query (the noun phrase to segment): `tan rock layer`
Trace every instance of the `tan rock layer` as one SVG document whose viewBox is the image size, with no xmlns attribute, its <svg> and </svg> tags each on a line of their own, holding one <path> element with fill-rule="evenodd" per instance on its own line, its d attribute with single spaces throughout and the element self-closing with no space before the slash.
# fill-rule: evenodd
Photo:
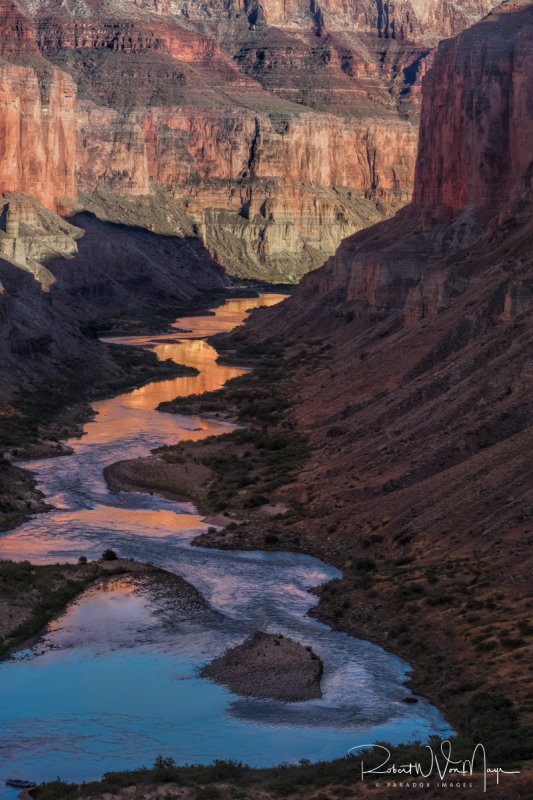
<svg viewBox="0 0 533 800">
<path fill-rule="evenodd" d="M 5 149 L 0 169 L 0 190 L 28 193 L 55 211 L 74 207 L 77 190 L 156 198 L 160 185 L 191 207 L 186 229 L 194 229 L 223 263 L 234 270 L 294 279 L 332 254 L 342 237 L 387 215 L 410 198 L 415 153 L 416 119 L 420 82 L 428 52 L 435 38 L 464 25 L 487 8 L 490 0 L 470 0 L 459 5 L 434 0 L 427 8 L 414 0 L 395 5 L 358 0 L 306 4 L 299 0 L 279 5 L 276 0 L 193 4 L 179 0 L 150 3 L 65 3 L 58 7 L 33 1 L 26 6 L 3 0 L 0 39 L 3 56 L 23 58 L 23 63 L 2 66 L 3 88 L 0 97 L 0 144 Z M 58 65 L 53 68 L 39 53 Z"/>
</svg>

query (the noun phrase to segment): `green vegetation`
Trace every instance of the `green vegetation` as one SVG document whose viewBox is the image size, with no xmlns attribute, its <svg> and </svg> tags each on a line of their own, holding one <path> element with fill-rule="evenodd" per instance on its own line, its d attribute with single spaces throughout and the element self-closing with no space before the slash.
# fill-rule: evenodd
<svg viewBox="0 0 533 800">
<path fill-rule="evenodd" d="M 281 765 L 271 768 L 253 768 L 239 762 L 216 760 L 213 764 L 176 766 L 173 758 L 158 756 L 152 768 L 143 767 L 137 770 L 105 773 L 101 781 L 84 783 L 78 786 L 58 780 L 33 789 L 30 793 L 38 800 L 75 800 L 80 797 L 100 797 L 103 793 L 118 794 L 122 788 L 134 785 L 138 787 L 169 784 L 190 788 L 196 798 L 208 798 L 243 797 L 245 790 L 261 789 L 270 796 L 281 798 L 306 791 L 305 796 L 310 797 L 312 792 L 333 787 L 337 797 L 348 796 L 347 788 L 360 783 L 362 759 L 366 770 L 383 763 L 384 751 L 375 748 L 360 755 L 352 755 L 326 762 L 311 763 L 303 757 L 297 765 Z M 492 696 L 476 695 L 466 712 L 473 717 L 473 738 L 458 736 L 452 738 L 453 758 L 459 760 L 471 759 L 476 741 L 486 742 L 488 729 L 496 731 L 487 747 L 489 763 L 516 767 L 522 758 L 527 757 L 526 747 L 531 745 L 531 733 L 518 728 L 513 732 L 509 726 L 516 720 L 509 702 L 497 695 Z M 378 742 L 390 751 L 391 764 L 419 762 L 427 768 L 430 756 L 427 749 L 419 742 L 396 746 L 386 743 Z M 439 754 L 442 739 L 433 735 L 427 743 Z M 509 735 L 509 747 L 502 741 Z M 519 741 L 521 735 L 525 736 L 524 742 Z M 314 798 L 328 795 L 317 794 Z M 482 769 L 479 763 L 475 769 Z M 498 747 L 498 737 L 502 740 Z"/>
<path fill-rule="evenodd" d="M 118 567 L 114 570 L 104 570 L 95 563 L 74 565 L 72 564 L 36 566 L 27 561 L 20 562 L 0 561 L 0 600 L 9 600 L 13 609 L 17 609 L 18 617 L 24 619 L 17 626 L 0 637 L 0 657 L 12 651 L 36 634 L 57 614 L 63 610 L 75 597 L 98 578 L 125 572 L 124 567 Z"/>
<path fill-rule="evenodd" d="M 212 474 L 202 501 L 211 512 L 226 511 L 229 507 L 248 513 L 268 502 L 271 495 L 275 490 L 293 481 L 310 454 L 306 438 L 295 431 L 290 415 L 292 391 L 286 389 L 288 377 L 298 365 L 315 363 L 324 357 L 324 349 L 306 350 L 286 357 L 287 344 L 277 339 L 256 343 L 248 341 L 239 329 L 233 334 L 219 334 L 210 339 L 227 354 L 231 353 L 231 363 L 254 363 L 254 370 L 229 381 L 223 389 L 201 395 L 194 395 L 160 404 L 159 410 L 174 413 L 202 414 L 216 412 L 233 413 L 245 427 L 224 435 L 208 438 L 193 444 L 187 442 L 157 450 L 168 463 L 182 464 L 191 459 L 209 468 Z"/>
<path fill-rule="evenodd" d="M 27 394 L 20 393 L 13 398 L 11 411 L 0 414 L 0 448 L 16 447 L 30 443 L 39 442 L 43 437 L 57 439 L 66 429 L 66 434 L 76 432 L 78 425 L 90 414 L 90 407 L 86 404 L 79 403 L 75 412 L 68 414 L 68 421 L 65 425 L 61 419 L 61 411 L 81 396 L 81 387 L 77 385 L 71 389 L 58 385 L 49 385 L 38 392 Z"/>
<path fill-rule="evenodd" d="M 208 438 L 194 443 L 186 442 L 171 446 L 166 446 L 157 450 L 169 464 L 180 464 L 193 461 L 209 468 L 210 476 L 202 492 L 202 497 L 197 497 L 202 506 L 213 512 L 219 512 L 230 508 L 247 513 L 268 502 L 270 494 L 277 488 L 290 482 L 295 476 L 308 455 L 308 447 L 305 438 L 288 430 L 269 435 L 254 429 L 236 429 L 230 433 Z"/>
</svg>

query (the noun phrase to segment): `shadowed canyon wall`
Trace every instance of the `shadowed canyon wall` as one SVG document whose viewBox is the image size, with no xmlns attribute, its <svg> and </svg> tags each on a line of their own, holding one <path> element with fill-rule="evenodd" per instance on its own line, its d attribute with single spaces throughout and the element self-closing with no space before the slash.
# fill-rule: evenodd
<svg viewBox="0 0 533 800">
<path fill-rule="evenodd" d="M 252 340 L 276 337 L 307 356 L 303 366 L 282 388 L 295 403 L 287 422 L 308 437 L 312 455 L 296 480 L 274 499 L 293 498 L 305 504 L 305 518 L 289 530 L 272 525 L 280 549 L 293 546 L 297 534 L 313 551 L 336 556 L 344 571 L 343 582 L 320 596 L 325 619 L 359 636 L 365 632 L 413 660 L 419 667 L 415 673 L 432 697 L 441 698 L 444 711 L 465 707 L 475 691 L 509 695 L 530 721 L 531 672 L 519 666 L 531 653 L 531 641 L 519 640 L 507 649 L 495 636 L 486 648 L 479 645 L 479 609 L 487 608 L 485 621 L 501 628 L 531 614 L 531 556 L 533 412 L 533 3 L 507 3 L 479 24 L 439 46 L 434 65 L 424 79 L 421 132 L 413 202 L 392 218 L 345 240 L 325 266 L 305 276 L 294 294 L 278 306 L 253 315 L 246 327 Z"/>
<path fill-rule="evenodd" d="M 415 160 L 420 83 L 437 40 L 472 23 L 492 6 L 490 0 L 394 4 L 354 0 L 349 3 L 208 2 L 115 3 L 45 3 L 34 0 L 17 3 L 3 0 L 1 33 L 3 89 L 0 99 L 0 140 L 4 153 L 0 166 L 0 189 L 28 194 L 59 213 L 80 208 L 77 191 L 84 193 L 80 204 L 111 221 L 123 222 L 124 197 L 136 204 L 139 224 L 162 234 L 200 235 L 210 250 L 232 273 L 292 280 L 323 261 L 346 235 L 381 219 L 409 201 Z"/>
<path fill-rule="evenodd" d="M 16 391 L 27 393 L 48 385 L 79 389 L 81 397 L 88 386 L 96 386 L 120 372 L 104 345 L 89 333 L 93 325 L 126 319 L 152 327 L 161 322 L 157 314 L 163 308 L 190 309 L 208 302 L 210 295 L 227 284 L 227 276 L 221 266 L 213 261 L 197 237 L 161 236 L 138 227 L 101 221 L 88 212 L 75 215 L 68 221 L 20 198 L 12 201 L 0 211 L 7 232 L 0 231 L 0 414 Z M 14 248 L 16 257 L 7 259 Z M 46 259 L 47 268 L 37 262 Z"/>
</svg>

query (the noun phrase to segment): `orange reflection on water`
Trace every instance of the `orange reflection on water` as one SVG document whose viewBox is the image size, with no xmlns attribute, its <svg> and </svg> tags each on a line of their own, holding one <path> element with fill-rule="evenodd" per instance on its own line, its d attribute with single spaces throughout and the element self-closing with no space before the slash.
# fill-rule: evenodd
<svg viewBox="0 0 533 800">
<path fill-rule="evenodd" d="M 168 343 L 153 345 L 148 338 L 145 343 L 146 347 L 154 350 L 160 360 L 172 359 L 176 363 L 194 367 L 199 370 L 200 375 L 177 378 L 167 381 L 155 381 L 135 390 L 122 398 L 125 405 L 132 408 L 156 408 L 159 403 L 169 401 L 179 396 L 184 397 L 193 394 L 197 394 L 221 388 L 228 379 L 241 375 L 245 371 L 241 368 L 221 365 L 216 362 L 217 352 L 203 339 L 178 340 L 173 344 Z M 143 344 L 142 339 L 136 337 L 136 344 Z"/>
<path fill-rule="evenodd" d="M 168 536 L 174 531 L 188 531 L 192 529 L 204 527 L 202 515 L 193 513 L 189 514 L 165 510 L 139 509 L 122 508 L 102 505 L 92 509 L 83 509 L 70 512 L 61 512 L 56 519 L 56 528 L 60 524 L 68 529 L 74 522 L 78 526 L 101 526 L 115 531 L 120 530 L 130 531 L 138 528 L 148 531 L 150 536 Z M 193 508 L 192 504 L 184 504 Z"/>
<path fill-rule="evenodd" d="M 165 414 L 155 415 L 151 413 L 160 403 L 221 388 L 228 380 L 244 373 L 244 368 L 228 366 L 217 363 L 217 351 L 201 337 L 229 330 L 243 322 L 250 308 L 273 305 L 284 299 L 286 295 L 274 294 L 263 294 L 258 297 L 230 299 L 223 305 L 215 309 L 212 315 L 180 318 L 173 324 L 178 330 L 158 337 L 152 336 L 108 337 L 104 341 L 141 346 L 153 350 L 161 360 L 171 359 L 177 363 L 194 367 L 199 370 L 199 375 L 151 382 L 137 389 L 93 405 L 98 413 L 97 419 L 85 427 L 86 436 L 84 444 L 109 442 L 134 432 L 140 433 L 153 431 L 163 442 L 165 433 L 171 432 L 181 439 L 197 440 L 216 433 L 222 433 L 232 430 L 232 426 L 212 419 L 188 418 L 181 428 L 178 418 Z M 144 416 L 139 412 L 150 412 Z"/>
<path fill-rule="evenodd" d="M 215 390 L 221 388 L 227 380 L 242 374 L 246 371 L 241 368 L 222 365 L 217 363 L 217 351 L 202 338 L 219 332 L 231 330 L 245 320 L 250 309 L 279 303 L 287 295 L 273 294 L 263 294 L 258 297 L 230 299 L 223 305 L 214 309 L 213 315 L 178 318 L 172 326 L 179 330 L 162 336 L 107 337 L 104 341 L 142 346 L 153 350 L 160 360 L 171 359 L 177 363 L 197 368 L 200 374 L 196 376 L 178 378 L 166 381 L 155 381 L 117 398 L 124 407 L 153 410 L 161 403 L 172 399 Z"/>
<path fill-rule="evenodd" d="M 282 301 L 287 295 L 266 293 L 254 298 L 229 299 L 225 304 L 214 309 L 213 315 L 203 316 L 183 317 L 176 320 L 174 326 L 189 332 L 178 334 L 183 338 L 209 336 L 222 331 L 228 331 L 241 324 L 246 318 L 249 310 L 264 306 L 272 306 Z"/>
<path fill-rule="evenodd" d="M 21 528 L 3 535 L 1 540 L 2 558 L 14 560 L 27 559 L 35 563 L 51 563 L 50 553 L 54 551 L 58 544 L 58 539 L 68 544 L 69 551 L 66 561 L 77 560 L 78 555 L 86 554 L 88 542 L 86 535 L 89 530 L 123 532 L 129 534 L 135 531 L 153 538 L 172 538 L 174 533 L 180 539 L 182 532 L 189 536 L 191 531 L 207 529 L 207 523 L 203 522 L 203 516 L 197 513 L 181 513 L 165 510 L 139 509 L 129 509 L 97 504 L 95 508 L 53 512 L 35 518 L 32 522 L 31 531 Z M 183 506 L 193 508 L 192 504 L 184 503 Z"/>
</svg>

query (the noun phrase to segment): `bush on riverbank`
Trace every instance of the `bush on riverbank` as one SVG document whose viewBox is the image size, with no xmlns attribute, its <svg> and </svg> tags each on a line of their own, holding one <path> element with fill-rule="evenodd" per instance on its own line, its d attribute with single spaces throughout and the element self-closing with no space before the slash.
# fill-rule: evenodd
<svg viewBox="0 0 533 800">
<path fill-rule="evenodd" d="M 192 798 L 211 797 L 242 797 L 242 791 L 259 790 L 264 797 L 281 798 L 296 795 L 301 798 L 316 800 L 316 792 L 327 790 L 327 796 L 343 797 L 350 786 L 350 795 L 361 785 L 361 763 L 366 771 L 379 767 L 388 756 L 383 747 L 390 752 L 389 765 L 412 764 L 420 763 L 424 772 L 428 772 L 431 761 L 430 751 L 419 742 L 395 746 L 382 742 L 360 755 L 351 755 L 330 761 L 311 763 L 302 758 L 297 765 L 283 764 L 270 768 L 253 768 L 236 761 L 216 760 L 213 764 L 176 766 L 171 758 L 158 757 L 153 767 L 126 771 L 105 773 L 101 781 L 90 782 L 79 785 L 66 783 L 59 780 L 38 787 L 30 792 L 36 800 L 76 800 L 80 798 L 99 798 L 105 793 L 115 795 L 127 787 L 135 786 L 139 789 L 163 784 L 190 789 Z M 472 758 L 474 742 L 466 737 L 451 737 L 452 758 L 457 761 L 464 761 Z M 468 790 L 473 799 L 484 797 L 481 771 L 482 763 L 480 759 L 475 765 L 479 778 L 476 788 Z M 383 790 L 378 787 L 372 792 L 373 777 L 379 779 L 385 776 L 366 774 L 365 785 L 370 797 L 383 798 Z M 442 740 L 436 735 L 428 740 L 434 754 L 438 756 Z M 425 789 L 424 796 L 433 798 L 442 796 L 437 786 L 437 794 Z M 515 760 L 507 763 L 507 767 L 518 764 Z M 510 782 L 517 776 L 505 776 Z M 494 790 L 496 781 L 495 776 L 488 776 L 493 778 Z M 497 762 L 491 758 L 491 765 Z"/>
<path fill-rule="evenodd" d="M 218 345 L 225 344 L 227 353 L 231 351 L 232 362 L 237 352 L 239 361 L 249 363 L 254 360 L 254 370 L 229 381 L 223 389 L 201 395 L 194 395 L 160 404 L 159 410 L 174 413 L 202 414 L 216 412 L 233 414 L 247 427 L 216 437 L 211 437 L 195 443 L 186 442 L 173 446 L 162 447 L 157 450 L 169 464 L 186 464 L 190 459 L 209 468 L 212 474 L 202 499 L 210 512 L 231 511 L 248 513 L 269 502 L 270 495 L 277 489 L 292 482 L 310 454 L 306 437 L 293 431 L 290 416 L 291 401 L 289 391 L 280 392 L 281 382 L 301 359 L 309 357 L 307 353 L 285 357 L 286 344 L 274 339 L 257 345 L 249 344 L 238 331 L 234 334 L 213 337 Z"/>
<path fill-rule="evenodd" d="M 121 566 L 111 569 L 103 569 L 93 562 L 88 564 L 34 565 L 27 561 L 20 562 L 0 561 L 0 600 L 9 600 L 10 607 L 16 610 L 16 618 L 23 621 L 10 630 L 10 618 L 0 618 L 0 657 L 13 651 L 39 632 L 54 616 L 62 611 L 73 599 L 98 578 L 124 572 L 125 568 Z"/>
</svg>

